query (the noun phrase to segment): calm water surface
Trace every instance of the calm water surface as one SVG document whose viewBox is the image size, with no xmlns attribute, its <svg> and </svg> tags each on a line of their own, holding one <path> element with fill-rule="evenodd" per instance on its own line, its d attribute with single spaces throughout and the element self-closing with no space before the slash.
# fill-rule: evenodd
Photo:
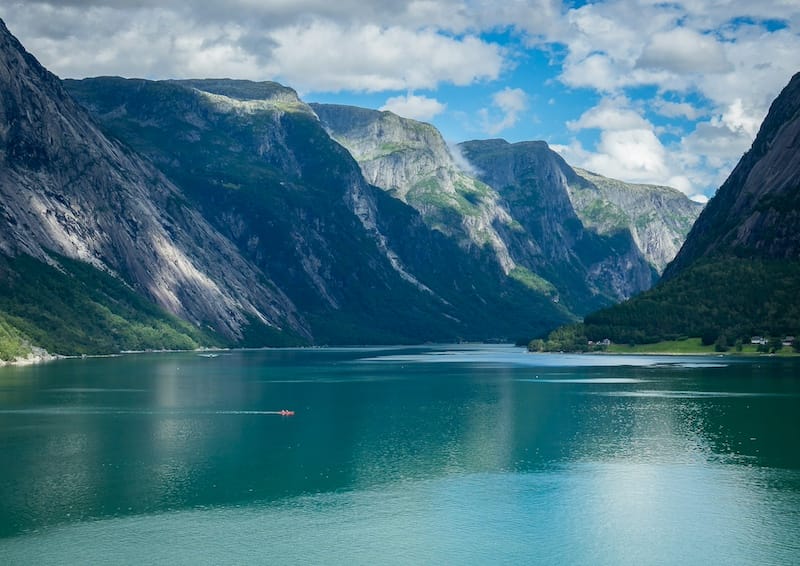
<svg viewBox="0 0 800 566">
<path fill-rule="evenodd" d="M 212 358 L 192 353 L 137 355 L 103 359 L 68 360 L 36 367 L 0 369 L 0 561 L 4 564 L 276 564 L 749 564 L 800 564 L 800 360 L 532 355 L 508 346 L 429 347 L 226 352 Z M 292 418 L 269 413 L 285 408 L 297 411 Z"/>
</svg>

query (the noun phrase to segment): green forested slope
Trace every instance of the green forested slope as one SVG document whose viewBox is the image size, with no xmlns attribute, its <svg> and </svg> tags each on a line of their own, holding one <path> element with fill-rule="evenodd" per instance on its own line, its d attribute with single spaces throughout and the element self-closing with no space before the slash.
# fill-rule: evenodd
<svg viewBox="0 0 800 566">
<path fill-rule="evenodd" d="M 144 299 L 119 280 L 85 263 L 61 257 L 57 258 L 60 270 L 27 256 L 8 258 L 0 256 L 0 359 L 9 360 L 29 353 L 31 342 L 53 354 L 73 355 L 118 352 L 124 350 L 157 349 L 185 349 L 225 344 L 220 337 L 176 318 Z"/>
<path fill-rule="evenodd" d="M 588 315 L 585 319 L 584 331 L 588 339 L 597 341 L 607 338 L 619 343 L 650 343 L 687 337 L 702 337 L 706 343 L 712 343 L 723 335 L 728 344 L 733 344 L 737 339 L 748 340 L 752 335 L 775 336 L 800 335 L 800 262 L 723 257 L 698 261 L 675 277 L 623 304 Z"/>
</svg>

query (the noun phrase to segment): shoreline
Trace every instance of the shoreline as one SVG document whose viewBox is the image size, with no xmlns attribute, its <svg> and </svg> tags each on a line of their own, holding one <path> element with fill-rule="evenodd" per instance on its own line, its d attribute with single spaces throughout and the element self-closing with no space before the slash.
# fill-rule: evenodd
<svg viewBox="0 0 800 566">
<path fill-rule="evenodd" d="M 129 355 L 172 353 L 215 353 L 239 351 L 275 350 L 286 349 L 265 346 L 253 348 L 235 348 L 203 347 L 190 350 L 168 349 L 124 350 L 115 353 L 95 354 L 80 354 L 72 355 L 52 354 L 43 349 L 34 347 L 32 352 L 25 357 L 7 361 L 0 359 L 0 368 L 7 367 L 25 367 L 62 360 L 105 358 L 119 357 Z M 620 356 L 650 356 L 734 358 L 795 358 L 800 357 L 800 353 L 788 351 L 780 353 L 736 352 L 670 351 L 601 351 L 585 352 L 553 351 L 549 352 L 543 351 L 535 352 L 529 351 L 523 346 L 510 343 L 506 345 L 519 348 L 528 354 L 552 354 Z M 312 346 L 298 347 L 302 349 L 349 348 L 374 348 L 408 346 L 415 345 L 383 344 L 374 345 L 320 346 Z M 476 345 L 495 345 L 498 343 L 470 343 Z M 416 346 L 429 345 L 433 344 L 427 343 Z"/>
<path fill-rule="evenodd" d="M 41 364 L 67 358 L 70 357 L 57 354 L 51 354 L 45 350 L 34 347 L 28 355 L 22 358 L 16 358 L 12 360 L 0 360 L 0 367 L 23 367 Z"/>
<path fill-rule="evenodd" d="M 207 352 L 216 352 L 229 351 L 232 349 L 218 348 L 198 348 L 191 350 L 156 349 L 138 350 L 125 350 L 114 353 L 98 354 L 79 354 L 73 355 L 51 354 L 45 350 L 34 347 L 32 352 L 25 357 L 12 360 L 0 360 L 0 368 L 5 367 L 24 367 L 52 362 L 62 360 L 107 358 L 120 357 L 125 355 L 138 354 L 158 353 Z"/>
</svg>

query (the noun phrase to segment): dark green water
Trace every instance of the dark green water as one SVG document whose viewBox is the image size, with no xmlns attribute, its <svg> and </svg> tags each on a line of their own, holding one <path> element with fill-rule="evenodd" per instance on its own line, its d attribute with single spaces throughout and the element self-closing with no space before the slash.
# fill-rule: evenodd
<svg viewBox="0 0 800 566">
<path fill-rule="evenodd" d="M 103 359 L 69 360 L 36 367 L 0 369 L 0 564 L 273 564 L 741 564 L 800 564 L 800 361 L 757 359 L 530 355 L 506 346 L 229 352 L 210 359 L 193 353 L 140 355 Z M 267 413 L 285 408 L 297 411 L 292 418 Z"/>
</svg>

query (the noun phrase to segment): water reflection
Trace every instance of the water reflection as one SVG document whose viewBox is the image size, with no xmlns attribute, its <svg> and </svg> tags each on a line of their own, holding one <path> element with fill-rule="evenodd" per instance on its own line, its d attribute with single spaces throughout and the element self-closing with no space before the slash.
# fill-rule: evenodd
<svg viewBox="0 0 800 566">
<path fill-rule="evenodd" d="M 74 360 L 0 376 L 0 446 L 9 463 L 0 469 L 0 536 L 6 537 L 43 526 L 99 518 L 221 506 L 276 505 L 309 495 L 425 489 L 428 497 L 453 502 L 474 479 L 485 489 L 494 489 L 496 478 L 519 483 L 518 497 L 541 498 L 552 492 L 570 501 L 591 495 L 580 512 L 554 505 L 546 517 L 566 529 L 585 521 L 600 552 L 613 524 L 628 528 L 628 536 L 644 537 L 658 517 L 719 499 L 715 513 L 763 513 L 763 489 L 776 489 L 794 499 L 800 491 L 800 448 L 792 440 L 799 431 L 797 362 L 726 363 L 650 358 L 613 366 L 614 357 L 529 356 L 514 348 L 461 348 L 439 351 L 433 348 L 233 352 L 212 359 L 190 354 L 139 355 L 108 360 Z M 507 511 L 523 520 L 526 514 L 519 501 L 501 500 Z M 268 414 L 283 407 L 297 411 L 293 419 Z"/>
</svg>

